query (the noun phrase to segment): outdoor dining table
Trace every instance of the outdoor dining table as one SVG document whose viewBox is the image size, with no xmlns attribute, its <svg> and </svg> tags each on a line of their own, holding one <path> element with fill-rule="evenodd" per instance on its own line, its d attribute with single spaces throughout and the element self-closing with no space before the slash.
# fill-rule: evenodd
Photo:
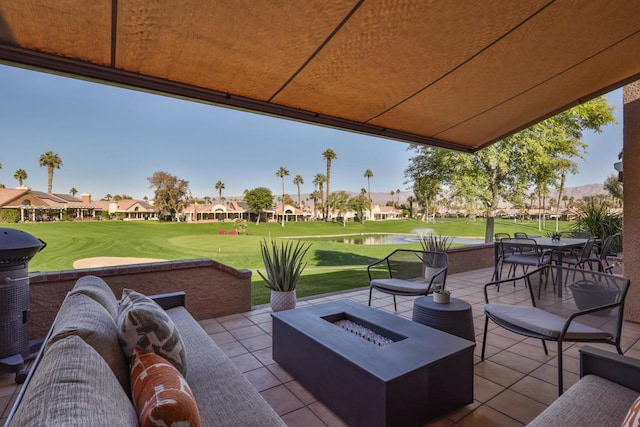
<svg viewBox="0 0 640 427">
<path fill-rule="evenodd" d="M 561 266 L 563 261 L 563 252 L 568 249 L 580 248 L 584 246 L 588 239 L 580 238 L 561 238 L 557 240 L 554 240 L 550 237 L 529 237 L 533 239 L 541 250 L 552 250 L 556 255 L 555 259 L 557 265 Z M 556 288 L 560 298 L 562 295 L 562 286 L 560 274 L 556 276 Z M 496 242 L 494 251 L 495 253 L 495 277 L 497 277 L 498 265 L 498 242 Z"/>
<path fill-rule="evenodd" d="M 561 238 L 557 240 L 554 240 L 550 237 L 537 237 L 532 239 L 535 240 L 539 248 L 543 250 L 552 250 L 556 256 L 556 265 L 562 266 L 563 262 L 563 254 L 566 249 L 582 248 L 587 243 L 588 239 L 582 238 Z M 562 279 L 560 273 L 555 277 L 557 293 L 559 297 L 562 297 L 563 288 L 562 285 Z"/>
</svg>

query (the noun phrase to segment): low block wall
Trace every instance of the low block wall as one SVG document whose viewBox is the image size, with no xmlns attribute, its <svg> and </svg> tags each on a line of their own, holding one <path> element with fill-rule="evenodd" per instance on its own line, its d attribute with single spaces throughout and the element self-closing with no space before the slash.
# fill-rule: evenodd
<svg viewBox="0 0 640 427">
<path fill-rule="evenodd" d="M 186 291 L 186 307 L 196 320 L 204 319 L 248 311 L 251 309 L 251 270 L 237 270 L 209 259 L 194 259 L 108 267 L 93 268 L 30 274 L 30 339 L 45 337 L 65 297 L 80 277 L 88 275 L 98 276 L 105 280 L 119 299 L 124 288 L 129 288 L 148 295 L 179 291 Z"/>
<path fill-rule="evenodd" d="M 447 251 L 449 260 L 448 274 L 453 274 L 492 267 L 494 267 L 494 243 L 488 243 L 488 244 L 464 246 L 462 247 L 451 248 Z"/>
<path fill-rule="evenodd" d="M 251 311 L 251 270 L 238 270 L 209 259 L 195 259 L 117 266 L 36 273 L 30 274 L 30 338 L 43 338 L 53 322 L 63 300 L 79 278 L 88 275 L 100 276 L 109 284 L 118 298 L 124 288 L 130 288 L 148 295 L 179 291 L 186 291 L 186 307 L 197 321 L 198 320 Z M 453 248 L 448 251 L 449 259 L 449 275 L 494 266 L 494 244 L 485 244 Z"/>
</svg>

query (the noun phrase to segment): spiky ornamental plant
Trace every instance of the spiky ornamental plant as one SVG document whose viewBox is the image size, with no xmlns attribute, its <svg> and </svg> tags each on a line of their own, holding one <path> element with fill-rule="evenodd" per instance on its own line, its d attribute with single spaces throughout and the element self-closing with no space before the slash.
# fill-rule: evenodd
<svg viewBox="0 0 640 427">
<path fill-rule="evenodd" d="M 291 241 L 284 241 L 279 243 L 274 240 L 267 241 L 263 240 L 260 244 L 266 275 L 258 270 L 258 274 L 264 279 L 266 288 L 279 292 L 295 291 L 297 282 L 306 266 L 303 259 L 311 245 L 305 244 L 300 241 L 295 242 Z"/>
<path fill-rule="evenodd" d="M 449 237 L 445 236 L 430 234 L 420 235 L 419 241 L 424 251 L 441 252 L 447 252 L 450 247 L 452 243 Z"/>
</svg>

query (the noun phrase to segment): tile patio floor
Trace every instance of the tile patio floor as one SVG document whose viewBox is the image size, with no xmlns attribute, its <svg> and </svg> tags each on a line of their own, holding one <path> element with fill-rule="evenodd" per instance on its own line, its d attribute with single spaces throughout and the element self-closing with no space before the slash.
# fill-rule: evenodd
<svg viewBox="0 0 640 427">
<path fill-rule="evenodd" d="M 481 363 L 480 356 L 484 318 L 482 286 L 491 278 L 491 268 L 447 276 L 447 287 L 452 290 L 453 297 L 463 299 L 472 305 L 477 343 L 474 359 L 474 403 L 429 424 L 429 426 L 521 426 L 527 424 L 557 397 L 557 364 L 553 344 L 549 346 L 550 355 L 545 356 L 539 341 L 521 337 L 490 324 L 490 331 L 487 342 L 487 359 Z M 345 426 L 341 420 L 274 362 L 271 356 L 271 319 L 269 306 L 258 306 L 250 312 L 200 321 L 202 326 L 289 426 L 313 427 L 318 426 Z M 0 421 L 4 421 L 20 388 L 13 383 L 14 374 L 1 374 L 0 379 L 0 408 L 3 412 Z M 640 324 L 624 322 L 622 346 L 624 353 L 640 359 Z M 565 370 L 564 375 L 565 387 L 572 385 L 578 378 L 579 367 L 578 352 L 580 344 L 568 343 L 564 351 Z M 326 295 L 298 301 L 298 307 L 347 298 L 366 304 L 368 299 L 368 287 L 343 293 Z M 393 301 L 391 296 L 374 291 L 372 306 L 393 313 Z M 397 315 L 412 319 L 413 297 L 399 297 Z M 517 300 L 523 293 L 523 287 L 520 283 L 516 288 L 505 287 L 501 289 L 502 298 Z M 602 345 L 606 350 L 615 351 L 614 346 Z"/>
</svg>

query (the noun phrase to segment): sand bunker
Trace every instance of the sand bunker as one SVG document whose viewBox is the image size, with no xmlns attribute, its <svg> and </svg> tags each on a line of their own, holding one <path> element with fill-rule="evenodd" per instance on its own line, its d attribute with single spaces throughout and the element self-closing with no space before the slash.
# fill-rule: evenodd
<svg viewBox="0 0 640 427">
<path fill-rule="evenodd" d="M 77 260 L 73 264 L 74 269 L 89 268 L 135 264 L 136 264 L 167 261 L 163 259 L 147 258 L 121 257 L 94 257 L 92 258 L 88 258 Z"/>
</svg>

